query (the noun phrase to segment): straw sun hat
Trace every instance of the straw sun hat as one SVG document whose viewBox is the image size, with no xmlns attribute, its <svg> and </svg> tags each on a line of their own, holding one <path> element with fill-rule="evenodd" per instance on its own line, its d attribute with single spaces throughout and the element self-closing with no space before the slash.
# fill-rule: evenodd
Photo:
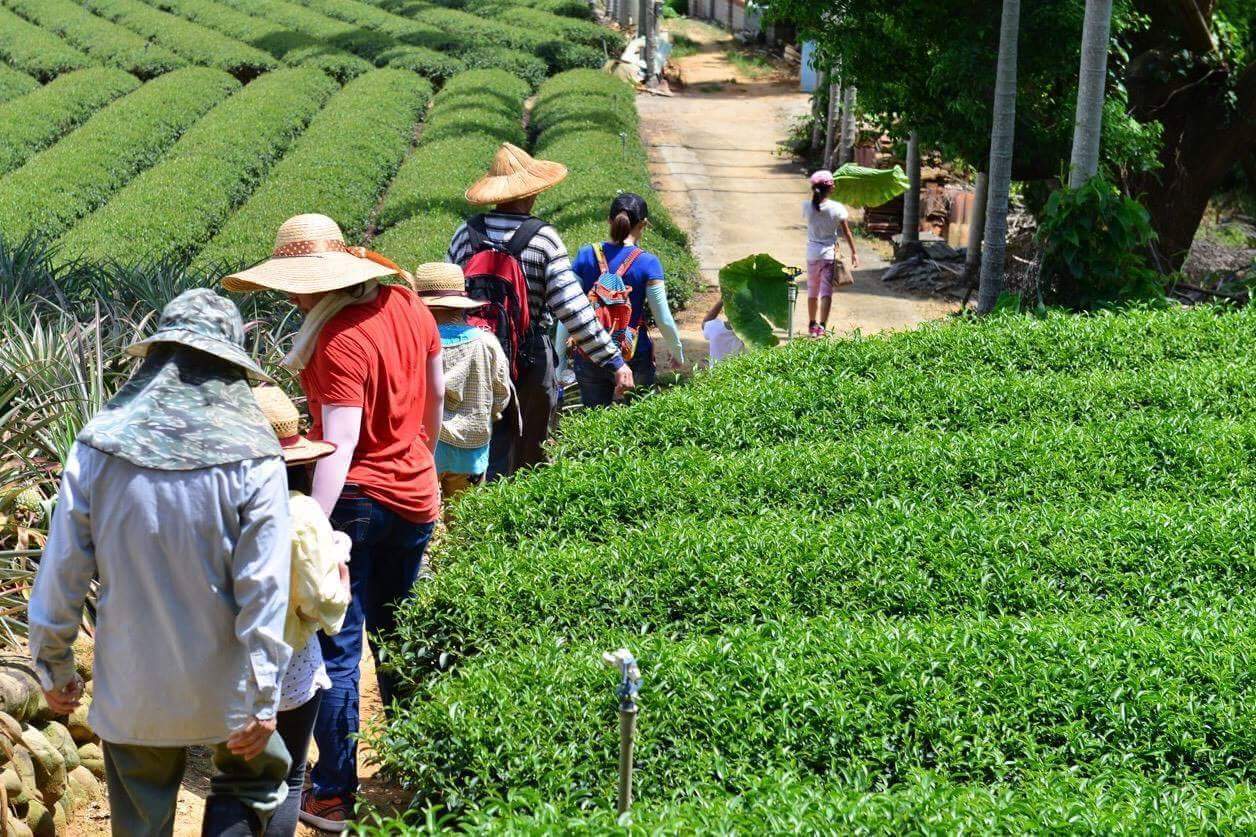
<svg viewBox="0 0 1256 837">
<path fill-rule="evenodd" d="M 296 407 L 280 387 L 271 385 L 262 385 L 253 388 L 255 399 L 279 440 L 283 458 L 287 464 L 303 464 L 313 462 L 329 455 L 336 450 L 336 446 L 330 442 L 310 440 L 299 433 L 300 414 Z"/>
<path fill-rule="evenodd" d="M 468 297 L 465 290 L 465 279 L 463 271 L 459 265 L 441 262 L 433 262 L 420 265 L 415 272 L 414 288 L 427 306 L 439 308 L 470 309 L 482 307 L 485 303 Z"/>
<path fill-rule="evenodd" d="M 401 268 L 384 257 L 360 247 L 348 247 L 339 226 L 329 217 L 319 214 L 303 214 L 288 219 L 279 228 L 271 258 L 251 268 L 229 275 L 221 281 L 226 290 L 236 292 L 275 290 L 292 294 L 329 292 L 353 286 L 369 280 L 396 274 L 409 278 Z"/>
<path fill-rule="evenodd" d="M 466 202 L 475 205 L 497 204 L 531 197 L 561 182 L 567 175 L 567 167 L 559 163 L 535 159 L 526 152 L 511 143 L 503 143 L 496 153 L 487 174 L 469 188 L 465 194 Z"/>
</svg>

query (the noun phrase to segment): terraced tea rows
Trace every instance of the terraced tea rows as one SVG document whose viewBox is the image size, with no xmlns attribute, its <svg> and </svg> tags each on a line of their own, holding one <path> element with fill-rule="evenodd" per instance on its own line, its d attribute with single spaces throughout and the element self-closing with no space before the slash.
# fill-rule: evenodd
<svg viewBox="0 0 1256 837">
<path fill-rule="evenodd" d="M 866 831 L 1105 831 L 1148 827 L 1211 831 L 1251 825 L 1251 605 L 1253 529 L 1256 381 L 1246 367 L 1256 315 L 1199 310 L 957 323 L 884 338 L 808 342 L 733 359 L 686 388 L 569 422 L 554 465 L 463 500 L 436 579 L 406 606 L 393 660 L 418 693 L 378 739 L 386 766 L 426 804 L 440 804 L 469 830 L 612 832 L 617 755 L 615 699 L 600 653 L 624 644 L 637 653 L 646 676 L 639 727 L 633 832 L 832 830 L 840 823 Z M 543 133 L 557 123 L 544 90 L 536 106 Z M 567 119 L 591 112 L 573 93 Z"/>
</svg>

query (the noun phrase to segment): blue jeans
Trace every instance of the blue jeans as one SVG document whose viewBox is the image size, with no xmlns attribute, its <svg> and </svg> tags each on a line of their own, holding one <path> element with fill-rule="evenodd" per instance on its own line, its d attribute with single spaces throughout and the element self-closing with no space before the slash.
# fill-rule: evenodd
<svg viewBox="0 0 1256 837">
<path fill-rule="evenodd" d="M 350 796 L 357 790 L 357 736 L 359 729 L 359 669 L 363 648 L 364 626 L 378 665 L 384 662 L 380 639 L 396 628 L 395 608 L 412 591 L 435 523 L 412 523 L 348 486 L 331 515 L 332 527 L 346 533 L 353 542 L 349 567 L 352 597 L 341 631 L 334 636 L 318 635 L 332 687 L 324 693 L 313 733 L 320 757 L 310 776 L 315 797 Z M 378 677 L 382 701 L 387 711 L 397 690 L 394 679 L 380 669 Z"/>
<path fill-rule="evenodd" d="M 580 391 L 582 405 L 586 407 L 606 407 L 613 405 L 615 385 L 614 373 L 604 367 L 596 365 L 577 353 L 573 361 L 573 369 Z M 652 345 L 648 351 L 636 353 L 628 364 L 634 375 L 634 387 L 647 388 L 653 387 L 657 379 L 656 368 Z"/>
</svg>

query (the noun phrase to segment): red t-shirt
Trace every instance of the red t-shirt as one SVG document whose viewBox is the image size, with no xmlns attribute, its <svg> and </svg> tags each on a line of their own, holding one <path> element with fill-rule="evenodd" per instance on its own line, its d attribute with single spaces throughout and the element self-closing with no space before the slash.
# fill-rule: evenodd
<svg viewBox="0 0 1256 837">
<path fill-rule="evenodd" d="M 441 350 L 440 335 L 430 311 L 410 289 L 385 284 L 372 302 L 346 307 L 325 325 L 301 378 L 312 419 L 311 438 L 322 439 L 322 406 L 350 406 L 363 408 L 363 424 L 346 482 L 358 485 L 364 493 L 411 522 L 430 523 L 438 517 L 440 501 L 437 476 L 422 424 L 425 411 L 428 360 Z"/>
</svg>

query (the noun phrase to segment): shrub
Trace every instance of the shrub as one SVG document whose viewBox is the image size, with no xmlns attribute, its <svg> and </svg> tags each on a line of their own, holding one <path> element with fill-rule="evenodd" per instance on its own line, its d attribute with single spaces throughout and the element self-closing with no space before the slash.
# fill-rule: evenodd
<svg viewBox="0 0 1256 837">
<path fill-rule="evenodd" d="M 194 63 L 224 70 L 242 81 L 247 81 L 277 66 L 272 56 L 253 47 L 208 28 L 148 6 L 138 0 L 83 0 L 83 5 L 100 16 L 132 30 Z"/>
<path fill-rule="evenodd" d="M 654 196 L 645 150 L 639 139 L 634 92 L 628 84 L 598 71 L 579 70 L 557 75 L 542 85 L 533 108 L 531 125 L 538 133 L 535 145 L 537 155 L 567 164 L 570 174 L 564 182 L 541 196 L 538 212 L 553 221 L 572 251 L 581 244 L 605 239 L 609 205 L 617 191 L 636 191 L 648 200 L 653 228 L 645 244 L 661 258 L 667 278 L 669 297 L 674 304 L 682 307 L 696 289 L 699 277 L 697 263 L 687 249 L 687 239 Z"/>
<path fill-rule="evenodd" d="M 625 37 L 616 31 L 589 20 L 580 20 L 570 17 L 553 14 L 545 10 L 504 0 L 486 0 L 471 10 L 477 13 L 534 31 L 543 33 L 555 39 L 597 48 L 600 53 L 604 48 L 617 57 L 625 46 Z"/>
<path fill-rule="evenodd" d="M 412 140 L 413 127 L 431 96 L 431 86 L 421 78 L 407 71 L 383 69 L 364 74 L 337 93 L 249 200 L 232 216 L 197 259 L 201 265 L 227 264 L 233 267 L 265 258 L 272 248 L 274 232 L 286 218 L 314 209 L 335 219 L 350 240 L 360 242 L 379 194 L 396 170 Z"/>
<path fill-rule="evenodd" d="M 88 67 L 93 63 L 86 55 L 71 47 L 54 34 L 28 22 L 7 9 L 0 8 L 0 58 L 13 68 L 33 76 L 41 82 L 46 82 L 65 72 Z"/>
<path fill-rule="evenodd" d="M 415 153 L 401 166 L 381 206 L 378 223 L 383 232 L 372 245 L 405 266 L 443 259 L 454 230 L 471 211 L 462 196 L 466 188 L 482 175 L 501 141 L 523 142 L 522 103 L 529 86 L 520 79 L 500 70 L 473 70 L 454 76 L 434 99 Z"/>
<path fill-rule="evenodd" d="M 402 43 L 439 50 L 450 47 L 456 40 L 439 28 L 391 13 L 368 3 L 351 0 L 299 0 L 305 5 L 328 16 L 384 33 Z"/>
<path fill-rule="evenodd" d="M 153 5 L 264 50 L 290 66 L 316 67 L 342 82 L 346 81 L 372 69 L 373 65 L 361 57 L 327 44 L 310 34 L 286 27 L 226 6 L 214 0 L 151 0 Z"/>
<path fill-rule="evenodd" d="M 34 78 L 7 65 L 0 63 L 0 102 L 4 102 L 29 92 L 37 88 L 39 84 Z"/>
<path fill-rule="evenodd" d="M 1155 236 L 1148 212 L 1136 199 L 1124 196 L 1101 176 L 1095 176 L 1077 189 L 1063 188 L 1053 193 L 1047 202 L 1037 236 L 1042 245 L 1040 281 L 1046 300 L 1076 308 L 1086 308 L 1125 301 L 1164 298 L 1163 278 L 1147 266 L 1145 250 Z"/>
<path fill-rule="evenodd" d="M 41 88 L 0 106 L 0 174 L 18 167 L 33 155 L 88 118 L 107 103 L 137 88 L 140 84 L 134 77 L 120 70 L 100 68 L 89 68 L 60 76 Z"/>
<path fill-rule="evenodd" d="M 193 67 L 177 70 L 147 83 L 142 87 L 101 110 L 58 143 L 32 158 L 22 167 L 0 178 L 0 230 L 11 240 L 18 240 L 35 230 L 52 239 L 62 234 L 77 220 L 97 208 L 136 174 L 153 164 L 188 127 L 240 86 L 228 75 L 212 68 Z"/>
<path fill-rule="evenodd" d="M 379 62 L 389 67 L 408 70 L 420 74 L 438 84 L 467 69 L 466 63 L 460 59 L 453 56 L 430 48 L 414 46 L 398 46 L 382 52 L 378 57 Z"/>
<path fill-rule="evenodd" d="M 1148 821 L 1208 832 L 1244 820 L 1250 782 L 1251 609 L 1237 592 L 1251 587 L 1256 426 L 1250 422 L 1256 383 L 1244 353 L 1256 335 L 1256 313 L 1195 310 L 955 322 L 888 337 L 800 342 L 731 359 L 692 383 L 620 410 L 591 412 L 566 423 L 553 463 L 464 496 L 435 562 L 438 575 L 401 609 L 390 664 L 416 692 L 373 739 L 385 767 L 424 803 L 442 804 L 465 830 L 612 832 L 617 741 L 613 679 L 599 653 L 624 644 L 637 654 L 646 676 L 638 734 L 633 832 L 841 830 L 899 833 L 922 827 L 993 832 L 1143 829 Z"/>
<path fill-rule="evenodd" d="M 315 69 L 283 69 L 261 77 L 211 111 L 177 142 L 158 164 L 135 179 L 95 213 L 62 238 L 63 258 L 81 258 L 98 262 L 186 257 L 196 251 L 218 230 L 234 208 L 247 196 L 273 163 L 279 159 L 337 87 L 334 81 Z"/>
<path fill-rule="evenodd" d="M 71 0 L 8 0 L 8 6 L 23 16 L 47 30 L 57 33 L 96 60 L 125 70 L 143 79 L 148 79 L 185 65 L 187 63 L 169 50 L 153 44 L 131 31 L 92 14 Z"/>
<path fill-rule="evenodd" d="M 526 81 L 530 89 L 535 89 L 545 80 L 549 73 L 547 63 L 541 58 L 524 51 L 502 47 L 482 47 L 467 50 L 460 55 L 469 69 L 497 69 Z"/>
</svg>

